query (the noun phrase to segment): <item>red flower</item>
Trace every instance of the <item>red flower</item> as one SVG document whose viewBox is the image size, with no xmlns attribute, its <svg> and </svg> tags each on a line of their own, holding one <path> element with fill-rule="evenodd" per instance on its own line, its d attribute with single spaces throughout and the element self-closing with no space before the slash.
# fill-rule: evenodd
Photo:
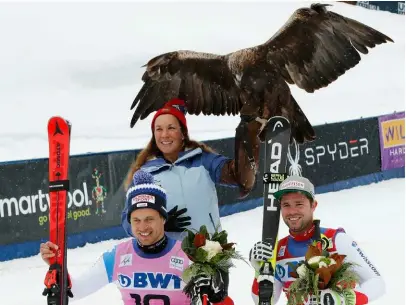
<svg viewBox="0 0 406 305">
<path fill-rule="evenodd" d="M 205 235 L 198 233 L 197 233 L 194 238 L 194 239 L 193 243 L 196 248 L 198 248 L 204 246 L 206 243 L 206 239 Z"/>
</svg>

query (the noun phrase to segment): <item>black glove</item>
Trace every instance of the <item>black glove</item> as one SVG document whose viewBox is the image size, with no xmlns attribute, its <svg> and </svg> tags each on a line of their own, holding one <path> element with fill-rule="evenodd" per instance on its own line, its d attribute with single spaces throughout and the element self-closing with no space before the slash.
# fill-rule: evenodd
<svg viewBox="0 0 406 305">
<path fill-rule="evenodd" d="M 183 217 L 178 217 L 181 215 L 187 212 L 187 208 L 184 208 L 178 211 L 177 212 L 178 206 L 173 207 L 168 213 L 168 218 L 166 222 L 165 221 L 164 230 L 167 232 L 183 232 L 187 226 L 191 225 L 191 217 L 187 216 Z"/>
<path fill-rule="evenodd" d="M 194 285 L 192 291 L 192 304 L 202 304 L 202 296 L 206 293 L 209 303 L 217 303 L 223 301 L 227 296 L 227 285 L 224 281 L 222 273 L 218 272 L 212 276 L 204 274 L 197 275 L 196 277 L 192 279 Z"/>
</svg>

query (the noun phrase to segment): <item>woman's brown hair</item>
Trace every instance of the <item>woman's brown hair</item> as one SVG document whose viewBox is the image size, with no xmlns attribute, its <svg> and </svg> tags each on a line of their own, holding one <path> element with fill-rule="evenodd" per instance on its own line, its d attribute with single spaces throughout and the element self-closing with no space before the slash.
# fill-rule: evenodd
<svg viewBox="0 0 406 305">
<path fill-rule="evenodd" d="M 157 145 L 153 134 L 150 140 L 146 147 L 142 150 L 140 152 L 132 163 L 126 177 L 124 185 L 126 191 L 131 183 L 132 179 L 135 172 L 139 170 L 147 161 L 152 159 L 155 157 L 162 157 L 162 154 Z M 188 134 L 181 124 L 180 124 L 182 132 L 184 136 L 184 143 L 183 147 L 189 149 L 201 148 L 204 152 L 215 153 L 213 149 L 207 145 L 203 143 L 196 141 L 190 139 Z"/>
</svg>

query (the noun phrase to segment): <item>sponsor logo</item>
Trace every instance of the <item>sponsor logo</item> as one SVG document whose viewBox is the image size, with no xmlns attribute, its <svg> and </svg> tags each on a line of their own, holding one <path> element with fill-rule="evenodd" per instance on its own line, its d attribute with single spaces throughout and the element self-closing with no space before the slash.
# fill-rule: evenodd
<svg viewBox="0 0 406 305">
<path fill-rule="evenodd" d="M 280 257 L 284 255 L 285 254 L 286 246 L 281 246 L 278 253 L 278 257 Z"/>
<path fill-rule="evenodd" d="M 383 144 L 384 148 L 388 148 L 400 146 L 404 146 L 405 144 L 405 119 L 403 118 L 401 119 L 397 119 L 381 122 L 382 136 Z"/>
<path fill-rule="evenodd" d="M 400 119 L 395 119 L 381 122 L 381 133 L 382 141 L 384 149 L 388 149 L 388 153 L 390 157 L 403 156 L 405 155 L 405 122 L 404 118 Z"/>
<path fill-rule="evenodd" d="M 96 183 L 92 190 L 92 197 L 95 202 L 96 206 L 96 214 L 101 214 L 99 215 L 106 213 L 106 211 L 104 207 L 104 201 L 107 197 L 107 189 L 100 182 L 100 180 L 103 175 L 97 168 L 95 168 L 92 174 L 92 178 L 95 179 Z"/>
<path fill-rule="evenodd" d="M 173 256 L 172 255 L 170 259 L 170 263 L 169 267 L 173 269 L 177 269 L 178 270 L 183 271 L 184 267 L 184 259 L 180 257 Z"/>
<path fill-rule="evenodd" d="M 338 160 L 342 160 L 359 157 L 369 153 L 369 142 L 367 138 L 356 139 L 350 140 L 346 142 L 342 141 L 337 143 L 323 145 L 319 145 L 314 148 L 306 148 L 304 151 L 306 165 L 310 166 L 321 163 L 325 164 L 329 164 L 333 162 Z"/>
<path fill-rule="evenodd" d="M 174 274 L 169 273 L 153 272 L 135 272 L 130 276 L 120 273 L 118 275 L 118 282 L 121 287 L 125 289 L 127 288 L 130 289 L 144 289 L 148 290 L 152 289 L 163 290 L 179 290 L 183 288 L 182 281 L 180 277 Z"/>
<path fill-rule="evenodd" d="M 280 173 L 280 167 L 282 155 L 282 144 L 277 142 L 272 142 L 272 138 L 267 144 L 270 145 L 270 162 L 269 173 Z M 268 185 L 268 194 L 267 196 L 269 200 L 269 204 L 266 208 L 267 211 L 277 211 L 276 200 L 273 194 L 279 190 L 279 182 L 270 182 Z M 283 124 L 279 121 L 274 124 L 274 131 L 278 127 L 283 127 Z"/>
<path fill-rule="evenodd" d="M 281 185 L 281 189 L 286 189 L 291 188 L 291 187 L 304 189 L 305 188 L 305 184 L 301 182 L 297 181 L 290 181 Z"/>
<path fill-rule="evenodd" d="M 281 279 L 285 277 L 285 272 L 286 274 L 285 268 L 284 268 L 280 265 L 276 265 L 276 275 L 277 275 L 279 279 Z"/>
<path fill-rule="evenodd" d="M 325 292 L 323 298 L 323 303 L 321 304 L 330 305 L 334 305 L 336 303 L 334 298 L 333 297 L 332 293 L 328 291 L 329 292 Z"/>
<path fill-rule="evenodd" d="M 132 254 L 125 254 L 120 256 L 120 260 L 119 267 L 130 266 L 132 266 L 132 256 L 133 258 Z"/>
<path fill-rule="evenodd" d="M 379 6 L 377 5 L 372 4 L 368 3 L 371 1 L 357 1 L 357 5 L 368 9 L 375 10 L 380 10 Z"/>
<path fill-rule="evenodd" d="M 45 213 L 49 208 L 50 201 L 49 197 L 49 193 L 43 193 L 41 189 L 35 194 L 18 197 L 4 198 L 0 198 L 0 218 L 31 214 L 40 213 Z M 77 189 L 68 192 L 68 208 L 76 207 L 77 208 L 83 208 L 92 205 L 92 202 L 89 198 L 86 182 L 83 182 L 81 189 Z"/>
<path fill-rule="evenodd" d="M 319 164 L 330 164 L 335 161 L 349 159 L 369 154 L 369 142 L 367 138 L 360 138 L 360 139 L 345 141 L 347 142 L 342 141 L 332 144 L 318 145 L 315 147 L 309 147 L 304 150 L 304 158 L 307 166 L 313 166 Z M 294 140 L 293 146 L 294 150 L 290 149 L 292 145 L 289 146 L 288 155 L 287 154 L 289 165 L 289 175 L 295 175 L 302 176 L 302 167 L 300 164 L 300 149 L 298 144 Z M 403 154 L 404 152 L 404 146 L 403 148 Z"/>
<path fill-rule="evenodd" d="M 375 267 L 364 254 L 360 248 L 358 246 L 357 251 L 359 254 L 363 259 L 366 263 L 377 276 L 380 276 L 380 274 Z"/>
<path fill-rule="evenodd" d="M 294 138 L 293 141 L 293 145 L 295 149 L 295 157 L 293 158 L 291 150 L 291 145 L 288 146 L 288 152 L 287 157 L 290 164 L 289 169 L 289 174 L 290 176 L 294 175 L 298 176 L 302 176 L 302 167 L 299 163 L 300 159 L 300 149 L 298 144 Z"/>
<path fill-rule="evenodd" d="M 405 3 L 401 2 L 398 2 L 398 12 L 399 14 L 403 14 L 404 16 L 405 12 Z"/>
<path fill-rule="evenodd" d="M 333 242 L 331 238 L 329 238 L 323 234 L 321 234 L 322 247 L 324 250 L 331 249 L 332 249 L 334 245 L 333 246 Z"/>
<path fill-rule="evenodd" d="M 286 259 L 282 260 L 277 263 L 276 266 L 276 274 L 280 280 L 284 282 L 290 280 L 294 279 L 294 278 L 290 276 L 290 273 L 294 271 L 294 269 L 299 263 L 300 262 L 304 260 L 304 257 L 298 257 L 300 258 Z"/>
<path fill-rule="evenodd" d="M 155 204 L 155 196 L 146 194 L 139 194 L 141 195 L 136 195 L 136 196 L 132 198 L 132 205 L 142 202 L 147 203 Z"/>
</svg>

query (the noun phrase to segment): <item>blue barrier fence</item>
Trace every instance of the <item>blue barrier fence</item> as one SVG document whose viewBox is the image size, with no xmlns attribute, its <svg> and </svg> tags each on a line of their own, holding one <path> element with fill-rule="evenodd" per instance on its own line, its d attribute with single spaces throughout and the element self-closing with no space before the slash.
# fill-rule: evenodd
<svg viewBox="0 0 406 305">
<path fill-rule="evenodd" d="M 317 152 L 318 164 L 312 163 L 304 158 L 300 161 L 304 171 L 304 176 L 318 175 L 324 173 L 323 181 L 328 183 L 315 183 L 317 194 L 332 192 L 382 181 L 395 178 L 405 178 L 404 160 L 400 163 L 391 161 L 395 168 L 381 170 L 381 152 L 394 148 L 396 152 L 400 151 L 395 144 L 403 148 L 403 156 L 398 156 L 404 158 L 404 112 L 403 118 L 394 120 L 390 118 L 369 118 L 319 126 L 319 142 L 304 147 L 302 153 L 307 155 L 318 148 L 325 146 L 327 152 L 337 142 L 342 147 L 346 146 L 348 151 L 354 151 L 358 154 L 353 158 L 345 158 L 340 161 L 337 154 L 333 159 L 327 154 L 323 157 L 321 150 Z M 111 202 L 116 202 L 116 206 L 111 203 L 109 212 L 106 219 L 100 219 L 95 216 L 83 220 L 81 229 L 77 227 L 80 222 L 72 222 L 71 225 L 75 226 L 76 232 L 71 230 L 68 239 L 68 247 L 73 248 L 83 246 L 87 243 L 93 243 L 111 239 L 125 238 L 125 234 L 120 224 L 120 212 L 122 208 L 122 181 L 129 164 L 134 159 L 135 151 L 118 152 L 100 153 L 92 155 L 76 156 L 74 162 L 81 171 L 75 176 L 78 184 L 84 187 L 88 174 L 83 171 L 85 167 L 94 168 L 92 163 L 97 162 L 103 164 L 109 185 L 113 193 L 110 197 Z M 0 218 L 0 234 L 7 242 L 0 242 L 0 261 L 26 257 L 38 254 L 39 244 L 47 239 L 48 231 L 46 226 L 38 227 L 38 223 L 28 227 L 23 221 L 32 218 L 37 219 L 39 215 L 18 215 L 22 218 L 6 218 Z M 247 200 L 237 201 L 227 193 L 220 192 L 219 197 L 221 202 L 220 213 L 222 217 L 249 210 L 261 206 L 263 202 L 262 195 L 262 186 L 259 186 Z M 40 175 L 47 176 L 46 165 L 46 159 L 0 163 L 0 179 L 10 179 L 8 169 L 19 173 L 24 170 L 33 170 Z M 19 230 L 33 231 L 39 228 L 41 231 L 30 240 L 24 235 L 26 231 L 18 232 L 19 240 L 15 236 L 16 228 L 22 228 Z M 338 171 L 342 170 L 343 166 L 349 166 L 356 169 L 347 177 L 342 173 L 340 179 L 336 179 Z M 214 140 L 213 144 L 230 148 L 233 139 Z M 5 214 L 6 203 L 2 198 L 12 198 L 4 195 L 0 185 L 0 212 Z M 36 190 L 39 188 L 28 183 L 28 187 Z M 22 194 L 30 194 L 31 190 L 24 189 Z M 100 222 L 95 225 L 87 226 L 94 220 Z M 354 147 L 347 143 L 358 142 Z M 43 177 L 37 180 L 47 180 Z M 326 166 L 331 170 L 325 171 Z M 357 166 L 363 169 L 358 171 Z M 365 172 L 367 166 L 370 170 Z M 364 155 L 360 154 L 364 149 Z M 362 140 L 364 144 L 359 144 Z M 34 167 L 29 169 L 25 167 Z"/>
</svg>

